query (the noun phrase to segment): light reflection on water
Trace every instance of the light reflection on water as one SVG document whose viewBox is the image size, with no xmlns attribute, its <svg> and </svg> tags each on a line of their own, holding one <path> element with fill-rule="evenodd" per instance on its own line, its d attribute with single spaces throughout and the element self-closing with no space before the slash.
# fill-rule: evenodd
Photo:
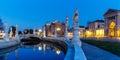
<svg viewBox="0 0 120 60">
<path fill-rule="evenodd" d="M 64 55 L 65 57 L 63 50 L 62 52 L 61 48 L 57 48 L 59 47 L 50 43 L 40 43 L 40 44 L 32 46 L 26 45 L 20 46 L 19 48 L 8 51 L 8 50 L 12 48 L 6 49 L 1 51 L 0 49 L 0 52 L 7 51 L 10 53 L 1 53 L 0 56 L 0 60 L 64 60 Z"/>
</svg>

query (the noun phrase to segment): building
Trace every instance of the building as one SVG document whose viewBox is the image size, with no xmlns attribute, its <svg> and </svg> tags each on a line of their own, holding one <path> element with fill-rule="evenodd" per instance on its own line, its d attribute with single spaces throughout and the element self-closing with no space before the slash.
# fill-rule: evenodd
<svg viewBox="0 0 120 60">
<path fill-rule="evenodd" d="M 58 22 L 57 20 L 51 23 L 50 22 L 45 25 L 45 33 L 46 37 L 51 37 L 55 35 L 55 30 L 57 33 L 58 38 L 59 37 L 63 37 L 65 34 L 65 23 Z"/>
<path fill-rule="evenodd" d="M 97 38 L 95 37 L 99 38 L 103 37 L 108 38 L 116 38 L 120 39 L 120 10 L 113 9 L 109 9 L 104 15 L 104 21 L 102 20 L 98 20 L 91 22 L 88 23 L 88 27 L 89 27 L 86 31 L 85 36 L 88 37 L 93 37 Z"/>
<path fill-rule="evenodd" d="M 79 34 L 80 38 L 85 38 L 85 34 L 86 28 L 83 26 L 79 26 Z M 73 28 L 69 28 L 71 29 L 68 29 L 68 36 L 71 40 L 73 36 Z"/>
<path fill-rule="evenodd" d="M 79 34 L 80 38 L 84 38 L 85 36 L 85 27 L 83 26 L 79 26 Z"/>
<path fill-rule="evenodd" d="M 104 20 L 96 20 L 92 22 L 89 22 L 88 25 L 88 30 L 86 30 L 86 37 L 98 37 L 96 38 L 104 37 Z"/>
<path fill-rule="evenodd" d="M 105 37 L 116 38 L 120 38 L 120 10 L 113 9 L 109 9 L 104 15 L 105 21 Z"/>
</svg>

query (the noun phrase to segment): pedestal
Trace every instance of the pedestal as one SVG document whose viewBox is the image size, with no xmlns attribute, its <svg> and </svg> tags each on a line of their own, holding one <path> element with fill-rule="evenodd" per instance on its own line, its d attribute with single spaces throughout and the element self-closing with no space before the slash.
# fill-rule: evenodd
<svg viewBox="0 0 120 60">
<path fill-rule="evenodd" d="M 73 36 L 72 41 L 72 45 L 77 43 L 81 48 L 81 43 L 79 35 L 78 31 L 79 33 L 79 27 L 75 27 L 73 31 Z"/>
</svg>

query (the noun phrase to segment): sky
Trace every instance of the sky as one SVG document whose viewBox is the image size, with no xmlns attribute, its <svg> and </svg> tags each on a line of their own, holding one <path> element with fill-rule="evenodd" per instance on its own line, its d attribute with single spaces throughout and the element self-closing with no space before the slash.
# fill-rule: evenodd
<svg viewBox="0 0 120 60">
<path fill-rule="evenodd" d="M 89 21 L 93 21 L 99 19 L 104 19 L 103 15 L 107 10 L 111 8 L 112 9 L 116 9 L 120 10 L 120 0 L 0 0 L 0 17 L 4 23 L 8 23 L 9 26 L 15 26 L 17 24 L 19 26 L 19 30 L 27 29 L 31 29 L 35 28 L 38 29 L 40 28 L 41 29 L 43 25 L 44 25 L 48 22 L 52 22 L 57 19 L 57 20 L 61 22 L 65 22 L 65 19 L 67 15 L 69 18 L 69 26 L 72 27 L 72 18 L 76 8 L 80 9 L 79 10 L 79 25 L 83 26 L 87 26 L 87 24 Z"/>
</svg>

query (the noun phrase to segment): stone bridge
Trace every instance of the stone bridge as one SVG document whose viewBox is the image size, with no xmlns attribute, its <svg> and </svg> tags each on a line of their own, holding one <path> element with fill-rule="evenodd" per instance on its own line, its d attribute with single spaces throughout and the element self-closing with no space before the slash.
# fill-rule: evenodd
<svg viewBox="0 0 120 60">
<path fill-rule="evenodd" d="M 23 35 L 19 35 L 20 40 L 24 38 L 35 37 L 39 38 L 41 37 L 35 34 L 21 34 Z"/>
</svg>

